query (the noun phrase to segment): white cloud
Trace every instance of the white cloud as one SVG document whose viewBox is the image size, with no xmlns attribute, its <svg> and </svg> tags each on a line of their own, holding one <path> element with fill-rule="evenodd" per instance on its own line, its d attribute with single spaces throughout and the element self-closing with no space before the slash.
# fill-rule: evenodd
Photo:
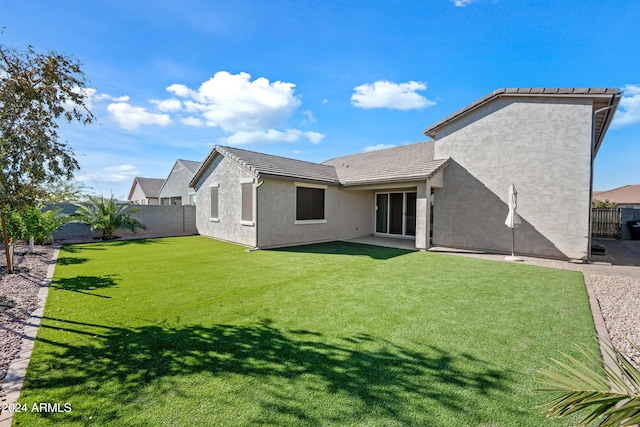
<svg viewBox="0 0 640 427">
<path fill-rule="evenodd" d="M 156 105 L 156 107 L 159 111 L 168 112 L 179 111 L 182 107 L 182 103 L 178 99 L 172 98 L 171 99 L 161 100 L 151 100 L 152 103 Z"/>
<path fill-rule="evenodd" d="M 218 127 L 230 135 L 224 139 L 231 144 L 289 142 L 306 139 L 315 144 L 323 139 L 325 135 L 315 132 L 306 132 L 296 129 L 278 130 L 302 103 L 300 97 L 295 94 L 295 84 L 279 81 L 271 82 L 262 76 L 253 80 L 248 73 L 232 74 L 226 71 L 220 71 L 196 89 L 192 89 L 183 84 L 175 83 L 165 89 L 173 96 L 167 99 L 150 99 L 155 108 L 150 111 L 144 108 L 131 105 L 128 97 L 115 98 L 105 94 L 93 94 L 94 98 L 107 99 L 113 102 L 107 106 L 110 117 L 125 129 L 135 131 L 143 125 L 167 126 L 174 122 L 172 118 L 184 125 L 196 127 Z M 302 124 L 316 123 L 312 111 L 304 110 Z"/>
<path fill-rule="evenodd" d="M 93 101 L 100 101 L 107 100 L 115 102 L 125 102 L 129 101 L 129 96 L 114 97 L 108 94 L 104 93 L 97 93 L 97 90 L 92 88 L 86 88 L 85 91 Z"/>
<path fill-rule="evenodd" d="M 427 86 L 421 82 L 410 81 L 406 83 L 396 83 L 384 80 L 380 80 L 371 84 L 364 84 L 354 88 L 355 93 L 351 96 L 351 101 L 354 106 L 366 109 L 377 108 L 385 108 L 401 110 L 407 110 L 424 108 L 436 104 L 415 92 L 426 90 Z"/>
<path fill-rule="evenodd" d="M 366 152 L 374 151 L 391 148 L 397 147 L 397 145 L 391 144 L 385 144 L 381 143 L 373 146 L 369 146 L 365 147 L 363 151 Z"/>
<path fill-rule="evenodd" d="M 187 97 L 191 96 L 192 92 L 187 86 L 180 84 L 173 84 L 168 87 L 165 89 L 169 92 L 181 97 Z"/>
<path fill-rule="evenodd" d="M 137 167 L 131 164 L 122 164 L 122 165 L 107 167 L 76 177 L 76 180 L 83 183 L 91 188 L 96 183 L 125 183 L 133 180 L 136 176 L 140 176 L 141 174 Z"/>
<path fill-rule="evenodd" d="M 318 122 L 317 121 L 313 114 L 314 113 L 310 110 L 304 110 L 306 111 L 302 111 L 302 113 L 305 117 L 304 121 L 303 122 L 304 125 L 314 123 Z"/>
<path fill-rule="evenodd" d="M 124 96 L 116 97 L 112 97 L 111 99 L 115 102 L 126 102 L 130 100 L 129 96 L 125 95 Z"/>
<path fill-rule="evenodd" d="M 147 112 L 145 108 L 131 106 L 130 104 L 122 102 L 110 104 L 107 108 L 113 120 L 117 122 L 122 128 L 133 131 L 137 130 L 142 125 L 151 125 L 166 126 L 172 123 L 170 116 L 166 114 L 153 113 Z"/>
<path fill-rule="evenodd" d="M 98 93 L 96 88 L 84 88 L 77 86 L 72 89 L 75 93 L 84 95 L 84 99 L 85 105 L 90 111 L 94 111 L 94 103 L 105 100 L 109 100 L 117 102 L 126 102 L 129 98 L 126 96 L 118 98 L 115 98 L 108 94 Z M 66 100 L 62 106 L 68 111 L 72 111 L 76 104 Z"/>
<path fill-rule="evenodd" d="M 191 117 L 185 117 L 180 119 L 180 122 L 187 126 L 202 127 L 205 125 L 204 121 L 199 118 L 190 116 Z"/>
<path fill-rule="evenodd" d="M 620 102 L 618 111 L 617 111 L 611 126 L 616 128 L 640 122 L 640 85 L 633 85 L 627 84 L 623 89 L 624 95 Z"/>
<path fill-rule="evenodd" d="M 326 135 L 317 132 L 309 131 L 308 132 L 304 132 L 303 134 L 311 143 L 315 144 L 319 144 L 321 141 L 325 136 Z"/>
<path fill-rule="evenodd" d="M 474 3 L 479 0 L 451 0 L 457 8 L 458 7 L 464 7 L 470 4 Z"/>
<path fill-rule="evenodd" d="M 176 84 L 167 87 L 167 91 L 177 96 L 188 99 L 183 103 L 187 111 L 193 113 L 199 113 L 207 126 L 219 127 L 228 132 L 246 132 L 263 131 L 274 127 L 290 116 L 301 103 L 300 99 L 294 95 L 295 84 L 277 81 L 272 83 L 268 79 L 261 77 L 251 81 L 251 77 L 247 72 L 234 75 L 221 70 L 195 90 L 190 89 L 184 85 Z"/>
<path fill-rule="evenodd" d="M 324 137 L 324 135 L 316 132 L 306 132 L 296 129 L 288 129 L 284 131 L 279 131 L 274 129 L 270 129 L 265 131 L 240 131 L 221 139 L 222 143 L 235 146 L 249 144 L 264 144 L 284 142 L 291 143 L 304 138 L 315 144 L 319 143 Z"/>
</svg>

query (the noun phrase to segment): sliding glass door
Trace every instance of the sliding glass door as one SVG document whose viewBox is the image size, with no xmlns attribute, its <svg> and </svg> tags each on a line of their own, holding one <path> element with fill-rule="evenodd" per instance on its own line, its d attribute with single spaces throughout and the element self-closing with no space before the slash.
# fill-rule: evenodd
<svg viewBox="0 0 640 427">
<path fill-rule="evenodd" d="M 389 194 L 376 194 L 376 233 L 388 233 L 388 211 L 389 209 L 388 204 Z"/>
<path fill-rule="evenodd" d="M 376 233 L 403 236 L 415 236 L 416 226 L 416 200 L 417 196 L 416 192 L 394 192 L 390 193 L 376 193 Z"/>
</svg>

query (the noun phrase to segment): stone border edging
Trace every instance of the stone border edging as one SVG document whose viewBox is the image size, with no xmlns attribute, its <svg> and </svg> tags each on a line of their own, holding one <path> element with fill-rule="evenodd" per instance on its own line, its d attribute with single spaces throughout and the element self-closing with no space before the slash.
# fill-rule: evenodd
<svg viewBox="0 0 640 427">
<path fill-rule="evenodd" d="M 608 366 L 618 374 L 623 375 L 609 353 L 611 352 L 605 350 L 606 347 L 614 348 L 608 333 L 595 292 L 591 283 L 591 279 L 590 274 L 583 272 L 584 282 L 588 297 L 590 307 L 602 358 L 603 363 Z"/>
<path fill-rule="evenodd" d="M 22 334 L 22 342 L 20 350 L 10 365 L 2 385 L 3 389 L 6 394 L 3 402 L 5 405 L 17 403 L 23 386 L 29 361 L 32 353 L 37 333 L 44 311 L 49 289 L 53 276 L 60 249 L 56 248 L 53 254 L 44 279 L 40 286 L 38 293 L 38 307 L 31 314 L 29 318 L 25 323 L 24 330 Z M 2 412 L 0 415 L 0 427 L 11 427 L 13 419 L 13 412 Z"/>
</svg>

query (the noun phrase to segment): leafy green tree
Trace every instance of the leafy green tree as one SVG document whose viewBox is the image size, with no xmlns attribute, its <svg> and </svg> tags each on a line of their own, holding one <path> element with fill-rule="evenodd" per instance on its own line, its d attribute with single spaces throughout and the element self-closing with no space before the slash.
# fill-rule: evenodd
<svg viewBox="0 0 640 427">
<path fill-rule="evenodd" d="M 580 350 L 587 362 L 582 362 L 572 357 L 564 355 L 568 362 L 552 359 L 555 365 L 540 371 L 537 382 L 545 386 L 541 391 L 556 394 L 555 398 L 546 404 L 548 416 L 556 418 L 568 416 L 577 412 L 591 410 L 591 412 L 579 425 L 585 426 L 594 421 L 599 421 L 599 427 L 632 426 L 640 423 L 640 369 L 628 358 L 610 345 L 603 348 L 613 365 L 603 364 L 599 353 L 585 349 Z M 640 352 L 640 347 L 632 343 L 636 351 Z"/>
<path fill-rule="evenodd" d="M 31 45 L 22 51 L 0 44 L 0 219 L 8 271 L 13 272 L 8 248 L 11 242 L 6 225 L 8 216 L 13 212 L 23 212 L 29 207 L 33 207 L 46 196 L 45 184 L 57 181 L 62 178 L 70 179 L 79 168 L 72 149 L 65 143 L 59 141 L 58 128 L 60 118 L 69 122 L 77 121 L 86 124 L 93 122 L 94 117 L 87 107 L 89 94 L 85 87 L 86 80 L 78 61 L 56 52 L 38 53 Z"/>
<path fill-rule="evenodd" d="M 70 220 L 70 216 L 60 213 L 61 209 L 46 210 L 45 212 L 42 208 L 30 207 L 19 213 L 15 212 L 11 214 L 8 226 L 8 232 L 11 237 L 16 240 L 23 240 L 32 239 L 35 244 L 41 245 L 53 239 L 53 232 L 59 229 Z M 30 243 L 30 252 L 33 252 L 33 248 Z"/>
<path fill-rule="evenodd" d="M 81 201 L 90 188 L 81 183 L 61 179 L 54 182 L 47 183 L 42 187 L 46 194 L 42 201 L 47 204 L 66 203 L 72 203 Z"/>
<path fill-rule="evenodd" d="M 80 203 L 80 207 L 76 212 L 76 216 L 73 222 L 78 222 L 88 224 L 91 230 L 98 230 L 102 231 L 102 240 L 109 240 L 114 238 L 114 232 L 119 229 L 127 229 L 131 231 L 135 234 L 138 228 L 147 229 L 138 219 L 130 215 L 140 210 L 136 207 L 130 208 L 130 203 L 118 202 L 112 194 L 109 199 L 99 196 L 88 196 L 88 200 Z"/>
</svg>

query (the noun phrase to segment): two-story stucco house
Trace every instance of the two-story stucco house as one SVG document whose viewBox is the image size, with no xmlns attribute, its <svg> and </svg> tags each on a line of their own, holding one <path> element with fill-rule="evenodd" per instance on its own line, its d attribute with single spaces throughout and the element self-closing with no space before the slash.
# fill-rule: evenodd
<svg viewBox="0 0 640 427">
<path fill-rule="evenodd" d="M 227 147 L 215 147 L 201 165 L 190 184 L 198 194 L 197 227 L 201 234 L 254 247 L 265 248 L 350 238 L 373 234 L 414 240 L 416 249 L 427 249 L 432 245 L 510 253 L 512 232 L 503 223 L 508 212 L 507 201 L 509 184 L 515 184 L 519 193 L 518 210 L 523 222 L 516 234 L 518 253 L 558 258 L 586 260 L 590 253 L 590 222 L 593 162 L 622 95 L 618 89 L 499 89 L 424 130 L 432 141 L 383 150 L 340 157 L 318 164 Z"/>
<path fill-rule="evenodd" d="M 196 195 L 194 190 L 188 186 L 201 164 L 200 162 L 178 159 L 175 163 L 159 191 L 160 205 L 196 205 Z"/>
</svg>

